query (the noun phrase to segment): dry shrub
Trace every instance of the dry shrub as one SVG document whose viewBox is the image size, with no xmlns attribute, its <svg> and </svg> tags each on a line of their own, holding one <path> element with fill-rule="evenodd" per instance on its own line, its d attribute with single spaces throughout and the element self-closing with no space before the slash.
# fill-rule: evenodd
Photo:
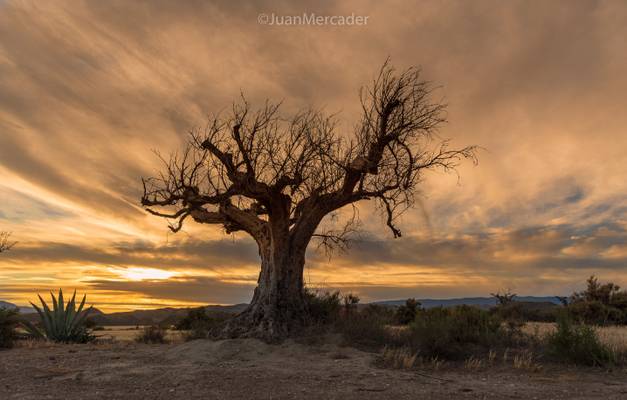
<svg viewBox="0 0 627 400">
<path fill-rule="evenodd" d="M 0 348 L 10 348 L 14 346 L 14 342 L 17 338 L 16 328 L 18 324 L 18 314 L 17 310 L 15 310 L 4 308 L 0 308 Z"/>
<path fill-rule="evenodd" d="M 537 372 L 541 371 L 542 367 L 540 363 L 536 361 L 534 353 L 527 350 L 523 350 L 520 354 L 516 354 L 513 359 L 513 364 L 514 368 L 528 371 L 533 372 Z"/>
<path fill-rule="evenodd" d="M 477 370 L 483 367 L 484 366 L 484 362 L 483 360 L 479 358 L 474 356 L 470 356 L 469 358 L 464 361 L 464 368 L 466 369 L 473 370 Z"/>
<path fill-rule="evenodd" d="M 147 326 L 142 329 L 135 339 L 135 341 L 139 343 L 154 344 L 163 344 L 167 343 L 166 334 L 166 329 L 159 326 Z"/>
<path fill-rule="evenodd" d="M 509 338 L 507 333 L 502 327 L 501 320 L 485 311 L 474 307 L 466 306 L 461 306 L 453 308 L 436 308 L 420 311 L 407 333 L 406 339 L 412 348 L 425 356 L 438 357 L 448 359 L 460 359 L 474 354 L 479 351 L 487 352 L 491 348 L 508 342 Z"/>
<path fill-rule="evenodd" d="M 568 362 L 580 365 L 595 366 L 603 366 L 616 364 L 619 360 L 618 355 L 608 346 L 601 342 L 594 328 L 588 325 L 578 324 L 574 324 L 568 315 L 563 315 L 558 319 L 557 330 L 547 336 L 547 351 L 550 356 L 559 361 Z"/>
<path fill-rule="evenodd" d="M 393 335 L 387 327 L 386 320 L 379 315 L 360 312 L 351 315 L 338 322 L 337 327 L 341 334 L 345 344 L 357 347 L 375 349 L 379 349 L 387 345 L 396 345 L 398 339 Z"/>
<path fill-rule="evenodd" d="M 381 355 L 380 359 L 382 366 L 389 368 L 400 369 L 409 369 L 413 368 L 416 364 L 417 358 L 419 356 L 410 349 L 405 347 L 401 348 L 391 348 L 385 347 Z"/>
</svg>

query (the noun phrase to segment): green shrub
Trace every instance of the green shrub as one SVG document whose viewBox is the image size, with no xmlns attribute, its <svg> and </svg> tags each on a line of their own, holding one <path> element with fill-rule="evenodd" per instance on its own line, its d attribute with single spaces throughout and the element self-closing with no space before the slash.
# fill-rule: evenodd
<svg viewBox="0 0 627 400">
<path fill-rule="evenodd" d="M 387 326 L 388 319 L 379 314 L 375 313 L 355 312 L 342 319 L 338 322 L 337 327 L 342 336 L 345 344 L 357 347 L 376 348 L 381 348 L 386 345 L 395 344 L 399 344 L 393 335 L 392 336 Z"/>
<path fill-rule="evenodd" d="M 208 314 L 205 307 L 200 307 L 189 310 L 187 315 L 176 324 L 175 329 L 183 331 L 186 331 L 184 335 L 185 340 L 193 340 L 206 338 L 220 330 L 224 326 L 225 322 L 231 318 L 233 314 L 219 312 Z"/>
<path fill-rule="evenodd" d="M 413 298 L 408 298 L 404 305 L 399 306 L 396 310 L 396 322 L 403 325 L 406 325 L 412 322 L 416 318 L 417 311 L 421 304 Z"/>
<path fill-rule="evenodd" d="M 329 292 L 314 291 L 310 289 L 305 289 L 304 294 L 307 311 L 306 321 L 308 325 L 322 325 L 332 323 L 338 320 L 342 304 L 342 299 L 339 291 Z"/>
<path fill-rule="evenodd" d="M 85 325 L 86 318 L 92 309 L 91 307 L 83 311 L 86 299 L 85 295 L 77 309 L 76 304 L 76 290 L 68 304 L 64 304 L 62 289 L 59 289 L 58 299 L 51 292 L 52 304 L 53 308 L 52 311 L 42 297 L 38 295 L 42 305 L 42 309 L 33 303 L 31 303 L 41 318 L 41 328 L 29 323 L 22 323 L 32 337 L 45 339 L 62 343 L 86 343 L 96 339 Z"/>
<path fill-rule="evenodd" d="M 547 338 L 547 351 L 548 355 L 558 360 L 575 363 L 579 365 L 596 366 L 610 365 L 616 363 L 617 359 L 616 354 L 608 347 L 599 341 L 598 335 L 592 326 L 581 324 L 574 324 L 571 318 L 567 315 L 563 315 L 558 318 L 557 329 L 554 333 L 549 334 Z"/>
<path fill-rule="evenodd" d="M 143 328 L 140 333 L 136 336 L 135 341 L 139 343 L 154 344 L 162 344 L 167 343 L 166 336 L 167 331 L 163 327 L 152 325 L 154 326 L 148 326 Z"/>
<path fill-rule="evenodd" d="M 567 308 L 570 315 L 577 321 L 584 324 L 601 325 L 605 325 L 613 323 L 619 323 L 623 322 L 623 313 L 617 308 L 604 304 L 597 300 L 592 300 L 588 301 L 577 301 L 569 304 Z"/>
<path fill-rule="evenodd" d="M 356 312 L 358 303 L 360 302 L 360 298 L 352 293 L 349 293 L 343 296 L 342 297 L 343 303 L 344 309 L 343 307 L 343 312 L 345 317 L 351 317 L 349 316 L 355 312 Z"/>
<path fill-rule="evenodd" d="M 504 343 L 509 339 L 508 334 L 502 327 L 502 322 L 498 317 L 478 308 L 463 305 L 453 308 L 445 308 L 439 307 L 420 311 L 417 315 L 415 320 L 410 326 L 407 339 L 414 350 L 419 351 L 421 355 L 429 357 L 438 357 L 452 359 L 459 359 L 473 353 L 477 350 L 486 350 Z"/>
<path fill-rule="evenodd" d="M 617 324 L 627 324 L 627 291 L 621 290 L 619 286 L 611 282 L 603 284 L 599 282 L 595 276 L 591 276 L 587 281 L 586 289 L 581 292 L 577 292 L 573 293 L 567 306 L 570 314 L 576 320 L 583 323 L 598 325 Z"/>
<path fill-rule="evenodd" d="M 490 310 L 493 313 L 507 322 L 512 321 L 521 324 L 531 321 L 538 322 L 555 322 L 557 313 L 562 307 L 549 302 L 524 302 L 514 301 L 504 305 L 498 305 Z"/>
<path fill-rule="evenodd" d="M 13 347 L 14 342 L 17 338 L 16 328 L 18 324 L 18 311 L 14 309 L 0 308 L 0 348 L 9 348 Z"/>
<path fill-rule="evenodd" d="M 360 310 L 360 314 L 374 318 L 380 321 L 385 325 L 389 325 L 397 323 L 396 318 L 396 313 L 392 307 L 382 305 L 378 304 L 368 304 Z"/>
</svg>

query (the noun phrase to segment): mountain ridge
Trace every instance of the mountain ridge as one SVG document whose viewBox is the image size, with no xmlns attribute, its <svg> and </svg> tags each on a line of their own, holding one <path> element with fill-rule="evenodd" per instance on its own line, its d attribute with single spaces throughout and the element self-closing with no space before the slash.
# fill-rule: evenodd
<svg viewBox="0 0 627 400">
<path fill-rule="evenodd" d="M 95 307 L 90 317 L 96 324 L 105 326 L 148 325 L 173 322 L 187 315 L 188 311 L 196 307 L 177 308 L 168 307 L 159 309 L 143 310 L 138 310 L 109 313 L 105 313 Z M 452 307 L 460 305 L 469 305 L 484 308 L 489 308 L 495 306 L 497 302 L 494 297 L 461 297 L 459 298 L 437 299 L 417 299 L 423 308 L 444 307 Z M 243 311 L 247 304 L 241 303 L 233 305 L 210 305 L 204 306 L 208 313 L 237 313 Z M 559 300 L 553 296 L 515 296 L 515 301 L 530 303 L 548 303 L 559 305 Z M 0 307 L 19 308 L 21 313 L 28 319 L 36 321 L 38 316 L 31 307 L 20 307 L 8 302 L 0 301 Z M 363 304 L 377 304 L 387 306 L 399 306 L 405 304 L 405 299 L 376 301 Z"/>
<path fill-rule="evenodd" d="M 497 300 L 493 297 L 462 297 L 460 298 L 436 299 L 415 299 L 420 303 L 423 308 L 444 307 L 452 307 L 460 305 L 470 305 L 488 308 L 497 305 Z M 556 305 L 560 305 L 560 303 L 556 296 L 515 296 L 514 300 L 519 302 L 542 303 L 552 303 Z M 406 299 L 398 300 L 387 300 L 371 302 L 374 304 L 393 306 L 397 306 L 405 304 Z"/>
</svg>

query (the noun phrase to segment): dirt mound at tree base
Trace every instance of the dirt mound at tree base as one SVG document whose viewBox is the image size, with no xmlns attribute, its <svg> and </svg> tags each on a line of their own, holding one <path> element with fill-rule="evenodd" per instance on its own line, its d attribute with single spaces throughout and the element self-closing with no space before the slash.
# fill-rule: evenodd
<svg viewBox="0 0 627 400">
<path fill-rule="evenodd" d="M 323 357 L 327 359 L 335 354 L 339 354 L 343 357 L 349 357 L 354 360 L 359 360 L 361 364 L 371 362 L 372 355 L 350 348 L 344 348 L 332 343 L 316 346 L 307 346 L 288 340 L 280 344 L 269 344 L 256 339 L 230 339 L 217 341 L 207 340 L 195 340 L 174 346 L 163 354 L 166 359 L 177 361 L 185 360 L 194 363 L 218 364 L 224 362 L 233 362 L 237 361 L 248 362 L 263 362 L 267 364 L 279 364 L 283 365 L 292 361 L 301 362 Z"/>
<path fill-rule="evenodd" d="M 176 346 L 168 350 L 165 354 L 165 358 L 173 360 L 185 360 L 199 362 L 216 362 L 237 360 L 238 361 L 249 361 L 264 357 L 273 352 L 272 346 L 255 339 L 233 339 L 216 341 L 208 340 L 194 340 Z"/>
</svg>

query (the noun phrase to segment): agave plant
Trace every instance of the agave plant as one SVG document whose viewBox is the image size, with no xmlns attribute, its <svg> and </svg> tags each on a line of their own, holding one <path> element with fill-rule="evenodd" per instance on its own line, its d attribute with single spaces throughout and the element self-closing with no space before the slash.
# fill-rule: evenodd
<svg viewBox="0 0 627 400">
<path fill-rule="evenodd" d="M 43 332 L 32 324 L 25 324 L 25 327 L 32 336 L 57 342 L 68 343 L 84 343 L 90 341 L 94 338 L 89 332 L 85 325 L 85 321 L 92 308 L 92 306 L 83 311 L 86 299 L 86 295 L 84 295 L 80 305 L 76 308 L 76 290 L 70 300 L 65 306 L 62 291 L 60 288 L 57 299 L 51 291 L 52 305 L 52 311 L 40 295 L 38 295 L 42 308 L 31 302 L 31 304 L 40 316 L 42 323 Z"/>
</svg>

